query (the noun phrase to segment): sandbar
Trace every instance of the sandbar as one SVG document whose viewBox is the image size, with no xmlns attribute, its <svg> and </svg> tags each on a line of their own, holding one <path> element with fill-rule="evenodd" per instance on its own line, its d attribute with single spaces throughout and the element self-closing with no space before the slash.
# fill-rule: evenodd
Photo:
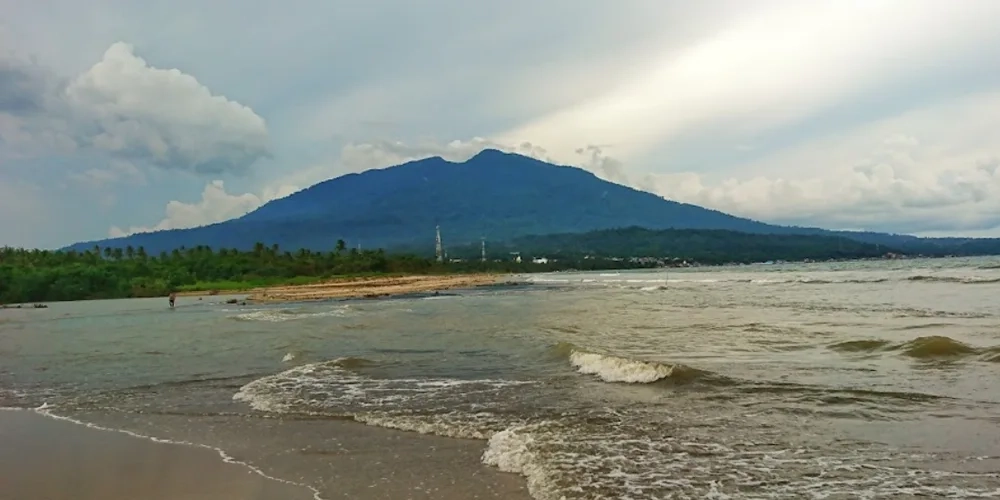
<svg viewBox="0 0 1000 500">
<path fill-rule="evenodd" d="M 274 286 L 250 290 L 246 300 L 258 302 L 282 302 L 320 300 L 343 298 L 373 298 L 389 296 L 431 292 L 496 284 L 502 275 L 492 274 L 462 274 L 460 275 L 425 275 L 373 277 L 338 279 L 306 285 Z"/>
</svg>

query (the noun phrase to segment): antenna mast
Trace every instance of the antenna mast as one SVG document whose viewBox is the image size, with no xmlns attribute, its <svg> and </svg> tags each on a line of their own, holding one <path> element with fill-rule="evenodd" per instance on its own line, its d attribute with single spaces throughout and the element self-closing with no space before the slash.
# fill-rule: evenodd
<svg viewBox="0 0 1000 500">
<path fill-rule="evenodd" d="M 443 248 L 441 235 L 440 231 L 440 227 L 438 224 L 436 227 L 436 235 L 435 250 L 436 260 L 439 262 L 443 262 Z"/>
</svg>

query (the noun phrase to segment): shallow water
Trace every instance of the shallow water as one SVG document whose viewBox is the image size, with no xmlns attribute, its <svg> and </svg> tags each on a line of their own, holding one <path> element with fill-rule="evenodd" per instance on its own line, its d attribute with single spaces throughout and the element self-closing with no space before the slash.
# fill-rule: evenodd
<svg viewBox="0 0 1000 500">
<path fill-rule="evenodd" d="M 220 303 L 225 298 L 183 299 L 173 311 L 160 299 L 55 304 L 47 310 L 0 310 L 0 406 L 35 407 L 88 422 L 216 446 L 275 476 L 313 486 L 325 497 L 336 498 L 351 477 L 336 478 L 313 447 L 327 436 L 368 426 L 470 440 L 482 449 L 481 462 L 525 477 L 533 498 L 723 498 L 1000 497 L 1000 307 L 1000 261 L 985 258 L 798 265 L 763 265 L 726 268 L 534 275 L 529 286 L 468 291 L 446 296 L 242 307 Z M 441 463 L 439 468 L 461 468 L 457 461 Z"/>
</svg>

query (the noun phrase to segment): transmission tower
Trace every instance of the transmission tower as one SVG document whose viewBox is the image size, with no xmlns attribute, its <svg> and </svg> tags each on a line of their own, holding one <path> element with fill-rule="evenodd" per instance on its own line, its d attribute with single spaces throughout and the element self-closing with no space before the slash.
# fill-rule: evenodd
<svg viewBox="0 0 1000 500">
<path fill-rule="evenodd" d="M 443 247 L 440 229 L 439 224 L 436 228 L 436 237 L 435 250 L 436 260 L 439 262 L 443 262 L 444 255 L 443 254 Z"/>
</svg>

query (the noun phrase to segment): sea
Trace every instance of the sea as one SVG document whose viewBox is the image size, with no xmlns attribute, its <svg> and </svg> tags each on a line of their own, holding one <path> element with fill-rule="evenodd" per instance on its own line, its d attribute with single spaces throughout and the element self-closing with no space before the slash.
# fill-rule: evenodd
<svg viewBox="0 0 1000 500">
<path fill-rule="evenodd" d="M 427 488 L 410 488 L 402 498 L 444 498 L 439 473 L 451 484 L 472 484 L 468 498 L 490 498 L 490 491 L 476 491 L 480 469 L 515 478 L 534 499 L 799 498 L 1000 498 L 1000 257 L 757 265 L 601 272 L 563 272 L 520 276 L 522 283 L 407 297 L 273 304 L 226 304 L 227 297 L 182 297 L 172 311 L 165 298 L 53 303 L 46 309 L 0 309 L 0 404 L 100 428 L 213 449 L 261 474 L 310 487 L 318 499 L 366 498 L 364 481 L 394 481 L 392 477 L 363 478 L 343 471 L 330 461 L 340 441 L 380 431 L 385 446 L 352 459 L 360 472 L 410 452 Z M 472 461 L 440 459 L 460 448 Z"/>
</svg>

